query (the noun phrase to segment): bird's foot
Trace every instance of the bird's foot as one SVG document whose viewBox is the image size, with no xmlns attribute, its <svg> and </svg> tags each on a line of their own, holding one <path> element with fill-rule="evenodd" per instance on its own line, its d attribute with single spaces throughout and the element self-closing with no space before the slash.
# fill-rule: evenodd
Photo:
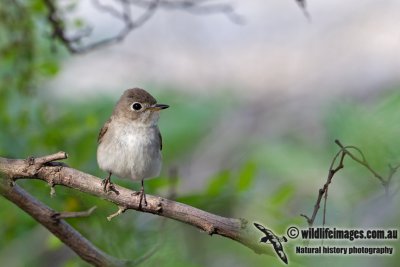
<svg viewBox="0 0 400 267">
<path fill-rule="evenodd" d="M 142 204 L 143 202 L 144 206 L 148 206 L 147 205 L 146 195 L 143 189 L 139 190 L 141 191 L 137 191 L 133 193 L 132 192 L 132 196 L 138 196 L 138 195 L 140 196 L 139 205 L 139 210 L 143 209 L 142 208 Z"/>
<path fill-rule="evenodd" d="M 147 205 L 146 195 L 143 189 L 140 191 L 140 198 L 139 207 L 141 207 L 141 204 L 143 200 L 144 206 L 148 206 Z"/>
<path fill-rule="evenodd" d="M 111 191 L 117 194 L 118 195 L 119 195 L 119 191 L 116 189 L 114 185 L 111 181 L 110 177 L 107 178 L 103 180 L 102 181 L 103 191 L 106 193 L 111 192 Z"/>
</svg>

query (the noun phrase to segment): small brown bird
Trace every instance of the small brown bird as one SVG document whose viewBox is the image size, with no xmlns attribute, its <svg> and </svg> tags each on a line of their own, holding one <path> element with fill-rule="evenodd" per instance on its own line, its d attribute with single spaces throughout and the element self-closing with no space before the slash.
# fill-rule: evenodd
<svg viewBox="0 0 400 267">
<path fill-rule="evenodd" d="M 113 174 L 121 178 L 128 178 L 137 181 L 141 180 L 141 186 L 139 207 L 142 208 L 142 200 L 147 207 L 147 204 L 144 187 L 144 179 L 156 177 L 160 174 L 162 163 L 162 138 L 157 124 L 159 119 L 159 111 L 170 106 L 163 104 L 157 104 L 156 99 L 143 89 L 137 88 L 126 90 L 120 98 L 115 107 L 111 116 L 101 129 L 98 138 L 97 160 L 100 168 L 109 174 L 107 178 L 102 182 L 105 193 L 111 190 L 116 191 L 111 182 L 111 175 Z"/>
</svg>

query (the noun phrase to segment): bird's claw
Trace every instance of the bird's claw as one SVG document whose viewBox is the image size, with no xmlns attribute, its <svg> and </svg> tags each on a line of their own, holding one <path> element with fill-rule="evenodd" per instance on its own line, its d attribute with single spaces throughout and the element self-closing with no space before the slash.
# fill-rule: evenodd
<svg viewBox="0 0 400 267">
<path fill-rule="evenodd" d="M 143 189 L 139 192 L 140 198 L 139 205 L 139 209 L 143 208 L 142 207 L 142 201 L 145 207 L 146 206 L 147 206 L 146 194 L 145 194 Z"/>
<path fill-rule="evenodd" d="M 111 191 L 117 194 L 118 195 L 119 195 L 119 191 L 117 190 L 116 189 L 114 185 L 111 181 L 110 179 L 105 179 L 103 180 L 102 181 L 103 190 L 106 194 L 107 193 Z"/>
</svg>

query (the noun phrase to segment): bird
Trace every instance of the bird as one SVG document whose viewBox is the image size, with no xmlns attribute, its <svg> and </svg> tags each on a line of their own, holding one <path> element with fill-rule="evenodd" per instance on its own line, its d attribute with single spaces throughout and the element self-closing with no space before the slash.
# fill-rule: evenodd
<svg viewBox="0 0 400 267">
<path fill-rule="evenodd" d="M 100 169 L 108 173 L 108 177 L 101 181 L 105 192 L 113 191 L 118 194 L 111 180 L 112 175 L 122 178 L 130 179 L 136 181 L 141 181 L 139 208 L 142 209 L 142 201 L 146 207 L 147 203 L 144 186 L 144 179 L 151 178 L 159 176 L 162 165 L 162 137 L 158 125 L 159 115 L 160 111 L 169 107 L 169 105 L 163 104 L 158 104 L 155 98 L 145 90 L 140 88 L 132 88 L 124 91 L 116 104 L 110 117 L 105 123 L 101 129 L 98 136 L 97 161 Z"/>
<path fill-rule="evenodd" d="M 287 264 L 288 264 L 288 260 L 286 255 L 283 249 L 282 243 L 280 242 L 287 242 L 287 238 L 284 236 L 281 238 L 277 237 L 271 230 L 266 228 L 260 224 L 256 223 L 254 223 L 255 227 L 261 231 L 266 235 L 260 239 L 260 242 L 267 243 L 271 243 L 274 248 L 275 251 L 281 260 Z"/>
</svg>

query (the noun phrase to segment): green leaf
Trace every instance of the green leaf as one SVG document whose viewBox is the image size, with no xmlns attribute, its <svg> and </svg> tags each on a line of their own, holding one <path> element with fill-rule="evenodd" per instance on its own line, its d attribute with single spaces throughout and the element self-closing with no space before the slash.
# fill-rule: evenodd
<svg viewBox="0 0 400 267">
<path fill-rule="evenodd" d="M 286 184 L 286 185 L 281 186 L 268 200 L 269 205 L 276 206 L 277 206 L 281 205 L 285 203 L 292 197 L 295 190 L 294 186 L 290 184 Z"/>
<path fill-rule="evenodd" d="M 236 184 L 236 190 L 240 192 L 242 192 L 248 189 L 251 185 L 254 179 L 257 167 L 255 163 L 253 162 L 247 162 L 242 168 L 239 172 L 238 178 Z"/>
<path fill-rule="evenodd" d="M 231 174 L 230 173 L 228 170 L 224 170 L 226 171 L 222 171 L 212 178 L 208 186 L 207 190 L 207 194 L 211 196 L 215 196 L 220 194 L 222 191 L 222 190 L 226 189 L 227 185 L 228 185 Z"/>
<path fill-rule="evenodd" d="M 46 7 L 42 0 L 35 0 L 30 2 L 30 7 L 33 12 L 38 14 L 42 13 L 46 11 Z"/>
</svg>

